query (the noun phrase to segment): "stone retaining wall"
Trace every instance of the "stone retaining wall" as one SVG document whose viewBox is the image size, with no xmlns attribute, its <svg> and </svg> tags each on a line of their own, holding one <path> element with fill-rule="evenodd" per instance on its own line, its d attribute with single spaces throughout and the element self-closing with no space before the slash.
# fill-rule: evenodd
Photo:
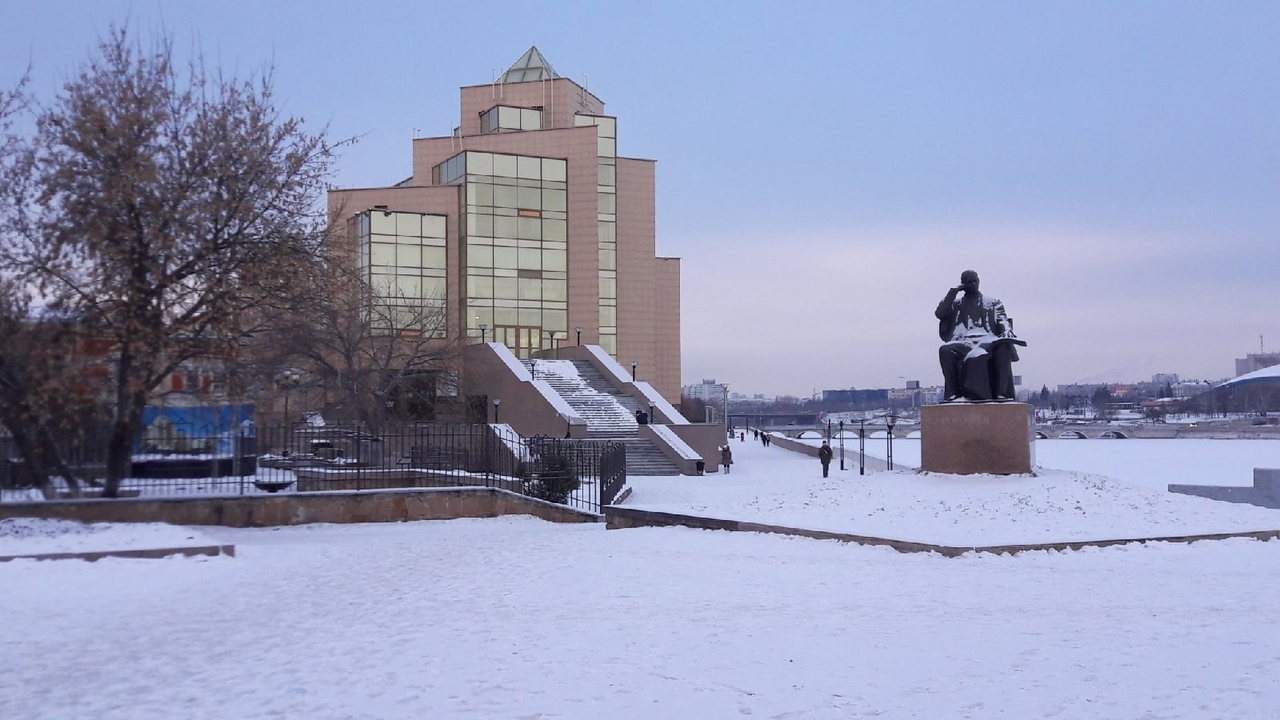
<svg viewBox="0 0 1280 720">
<path fill-rule="evenodd" d="M 510 514 L 531 515 L 551 522 L 598 522 L 599 515 L 535 499 L 497 488 L 464 487 L 322 492 L 258 496 L 66 500 L 0 504 L 0 519 L 12 517 L 60 518 L 87 522 L 159 522 L 180 525 L 213 525 L 235 527 L 261 527 L 321 523 L 385 522 L 491 517 Z"/>
</svg>

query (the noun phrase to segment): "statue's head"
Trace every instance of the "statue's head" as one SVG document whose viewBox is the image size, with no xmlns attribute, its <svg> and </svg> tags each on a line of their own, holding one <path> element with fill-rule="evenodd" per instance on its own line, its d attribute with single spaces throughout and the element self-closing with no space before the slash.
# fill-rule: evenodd
<svg viewBox="0 0 1280 720">
<path fill-rule="evenodd" d="M 978 274 L 972 270 L 966 270 L 961 274 L 960 283 L 966 293 L 973 292 L 978 292 L 980 282 Z"/>
</svg>

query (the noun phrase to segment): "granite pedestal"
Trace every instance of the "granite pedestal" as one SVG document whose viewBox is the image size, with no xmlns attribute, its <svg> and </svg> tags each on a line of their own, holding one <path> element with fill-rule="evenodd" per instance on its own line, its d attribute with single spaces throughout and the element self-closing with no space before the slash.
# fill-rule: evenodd
<svg viewBox="0 0 1280 720">
<path fill-rule="evenodd" d="M 1022 403 L 995 403 L 973 404 L 954 403 L 941 405 L 929 405 L 921 408 L 921 471 L 954 474 L 1030 474 L 1035 463 L 1034 446 L 1034 412 L 1030 405 Z"/>
</svg>

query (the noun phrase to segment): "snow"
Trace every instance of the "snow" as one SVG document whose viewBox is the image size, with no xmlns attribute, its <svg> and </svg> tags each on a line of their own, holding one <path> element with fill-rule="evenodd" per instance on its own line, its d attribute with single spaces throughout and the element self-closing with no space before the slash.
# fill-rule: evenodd
<svg viewBox="0 0 1280 720">
<path fill-rule="evenodd" d="M 665 425 L 649 425 L 652 432 L 684 459 L 694 461 L 701 460 L 702 456 Z"/>
<path fill-rule="evenodd" d="M 584 346 L 587 352 L 594 356 L 596 360 L 595 366 L 600 369 L 601 373 L 615 385 L 624 385 L 632 381 L 628 371 L 598 345 Z"/>
<path fill-rule="evenodd" d="M 732 474 L 707 476 L 695 484 L 682 477 L 630 478 L 632 492 L 627 507 L 954 546 L 1020 544 L 1280 530 L 1280 512 L 1249 505 L 1237 505 L 1166 492 L 1172 478 L 1138 482 L 1128 479 L 1140 474 L 1144 457 L 1150 463 L 1155 449 L 1165 452 L 1156 469 L 1178 465 L 1205 468 L 1217 462 L 1215 454 L 1234 456 L 1229 462 L 1235 467 L 1243 464 L 1239 457 L 1280 462 L 1280 444 L 1267 441 L 1210 441 L 1176 440 L 1071 441 L 1037 442 L 1041 464 L 1034 475 L 1012 476 L 931 474 L 902 469 L 859 476 L 856 443 L 845 448 L 845 471 L 839 470 L 840 449 L 836 445 L 830 478 L 822 478 L 819 461 L 777 447 L 765 448 L 758 443 L 734 443 L 735 466 Z M 919 441 L 894 440 L 895 468 L 919 465 Z M 1252 466 L 1226 481 L 1217 484 L 1252 484 Z M 869 455 L 884 458 L 885 441 L 867 444 Z M 1110 457 L 1120 472 L 1103 474 Z M 799 442 L 819 446 L 821 439 Z M 1224 477 L 1205 474 L 1200 479 Z"/>
<path fill-rule="evenodd" d="M 669 424 L 676 424 L 681 425 L 690 424 L 688 420 L 655 389 L 647 382 L 641 381 L 635 383 L 635 387 L 639 390 L 645 399 L 646 403 L 660 410 L 662 417 L 669 418 Z"/>
<path fill-rule="evenodd" d="M 582 419 L 578 414 L 566 401 L 563 397 L 544 380 L 531 380 L 531 385 L 542 397 L 545 402 L 559 415 L 567 420 L 577 420 L 581 423 Z"/>
<path fill-rule="evenodd" d="M 504 343 L 496 342 L 490 342 L 485 344 L 491 348 L 494 353 L 513 375 L 516 380 L 523 382 L 532 380 L 532 376 L 526 368 Z"/>
<path fill-rule="evenodd" d="M 21 518 L 0 519 L 0 556 L 170 548 L 215 545 L 219 542 L 199 529 L 155 523 L 134 524 L 120 523 L 101 523 L 87 524 L 72 520 Z"/>
<path fill-rule="evenodd" d="M 12 717 L 174 718 L 727 718 L 745 716 L 780 718 L 1280 718 L 1280 634 L 1265 630 L 1280 611 L 1280 543 L 1248 540 L 1137 544 L 1076 551 L 946 557 L 804 538 L 672 528 L 607 531 L 599 524 L 557 525 L 522 516 L 489 519 L 251 529 L 199 528 L 213 543 L 236 544 L 237 557 L 0 563 L 0 706 Z M 1181 460 L 1212 471 L 1194 480 L 1247 484 L 1234 457 L 1275 457 L 1280 445 L 1266 441 L 1040 441 L 1038 476 L 1009 478 L 837 472 L 824 484 L 817 460 L 781 448 L 739 443 L 732 476 L 632 479 L 634 504 L 744 513 L 812 526 L 884 522 L 892 535 L 944 536 L 964 532 L 992 542 L 1037 525 L 1055 534 L 1124 530 L 1280 526 L 1280 512 L 1184 496 L 1160 500 L 1166 467 Z M 121 526 L 95 535 L 155 533 L 153 526 Z M 1152 477 L 1129 478 L 1143 453 Z"/>
</svg>

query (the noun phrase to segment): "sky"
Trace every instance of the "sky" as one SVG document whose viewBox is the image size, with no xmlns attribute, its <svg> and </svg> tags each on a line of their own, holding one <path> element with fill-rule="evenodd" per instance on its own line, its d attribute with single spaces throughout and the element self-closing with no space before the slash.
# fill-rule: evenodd
<svg viewBox="0 0 1280 720">
<path fill-rule="evenodd" d="M 493 518 L 241 529 L 12 519 L 0 521 L 0 556 L 234 544 L 235 557 L 0 562 L 0 707 L 21 718 L 320 718 L 832 718 L 1206 718 L 1250 720 L 1280 716 L 1280 635 L 1264 630 L 1279 611 L 1280 542 L 1237 539 L 950 557 L 783 535 L 667 527 L 607 530 L 602 523 L 555 524 L 520 515 Z M 1048 440 L 1037 476 L 971 476 L 834 470 L 824 481 L 815 458 L 753 442 L 735 443 L 735 469 L 727 476 L 629 478 L 629 507 L 951 545 L 1061 542 L 1278 529 L 1279 511 L 1164 492 L 1169 480 L 1247 486 L 1251 464 L 1274 455 L 1273 440 Z M 1182 461 L 1152 463 L 1154 442 Z"/>
<path fill-rule="evenodd" d="M 1275 275 L 1280 252 L 1280 7 L 1272 2 L 834 2 L 636 3 L 244 2 L 52 1 L 10 5 L 0 35 L 0 83 L 12 83 L 30 63 L 37 97 L 49 98 L 113 23 L 128 23 L 144 33 L 169 32 L 182 54 L 196 48 L 223 70 L 247 75 L 272 66 L 281 107 L 340 138 L 360 138 L 341 158 L 334 181 L 341 187 L 387 185 L 410 175 L 410 139 L 449 133 L 458 120 L 458 86 L 487 83 L 535 44 L 561 75 L 586 84 L 619 119 L 619 154 L 657 160 L 657 244 L 659 256 L 682 257 L 682 382 L 715 378 L 735 392 L 807 396 L 823 389 L 901 386 L 906 379 L 939 384 L 933 307 L 966 268 L 979 271 L 985 293 L 1002 299 L 1027 345 L 1015 370 L 1028 388 L 1076 382 L 1135 382 L 1163 372 L 1205 381 L 1229 378 L 1238 356 L 1280 349 Z"/>
</svg>

